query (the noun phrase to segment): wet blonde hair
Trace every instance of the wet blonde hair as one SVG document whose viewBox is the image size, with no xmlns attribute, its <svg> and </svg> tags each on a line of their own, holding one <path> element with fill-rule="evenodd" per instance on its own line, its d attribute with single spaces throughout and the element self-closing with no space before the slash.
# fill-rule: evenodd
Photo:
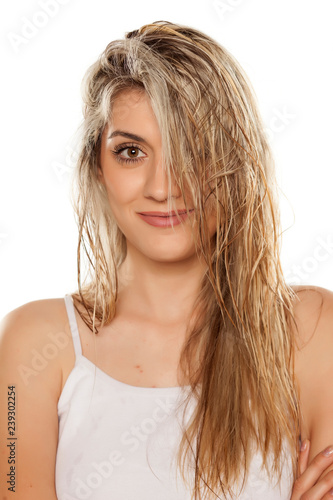
<svg viewBox="0 0 333 500">
<path fill-rule="evenodd" d="M 97 333 L 96 318 L 100 327 L 110 323 L 115 315 L 118 292 L 117 270 L 126 257 L 126 240 L 111 212 L 104 186 L 98 181 L 99 155 L 103 130 L 112 118 L 112 105 L 121 91 L 141 88 L 149 97 L 161 131 L 164 158 L 163 165 L 170 181 L 176 179 L 183 195 L 190 192 L 195 212 L 193 227 L 198 255 L 203 255 L 207 264 L 179 362 L 179 380 L 192 386 L 190 396 L 195 396 L 197 404 L 190 423 L 184 431 L 176 461 L 186 481 L 185 462 L 191 451 L 194 461 L 194 481 L 191 487 L 194 500 L 209 498 L 210 492 L 234 493 L 234 484 L 241 479 L 241 486 L 245 485 L 254 444 L 261 453 L 268 474 L 281 478 L 284 441 L 288 444 L 295 479 L 299 428 L 299 409 L 294 377 L 291 324 L 294 320 L 292 304 L 296 294 L 285 281 L 280 264 L 280 227 L 277 190 L 274 175 L 274 163 L 252 87 L 240 65 L 228 51 L 208 36 L 193 28 L 159 20 L 126 34 L 125 39 L 112 41 L 85 75 L 82 88 L 84 106 L 80 148 L 74 179 L 76 190 L 74 205 L 79 231 L 78 258 L 78 289 L 73 295 L 74 301 L 82 305 L 81 317 L 93 332 Z M 216 232 L 213 238 L 208 236 L 207 213 L 216 213 Z M 86 281 L 81 283 L 81 245 L 88 258 Z M 269 465 L 270 451 L 274 458 L 273 467 Z M 170 209 L 176 210 L 169 199 Z"/>
</svg>

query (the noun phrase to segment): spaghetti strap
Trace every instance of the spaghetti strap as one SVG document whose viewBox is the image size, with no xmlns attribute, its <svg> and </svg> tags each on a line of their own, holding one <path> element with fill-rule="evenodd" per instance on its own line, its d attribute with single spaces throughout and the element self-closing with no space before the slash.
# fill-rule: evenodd
<svg viewBox="0 0 333 500">
<path fill-rule="evenodd" d="M 82 354 L 82 350 L 80 338 L 76 319 L 74 310 L 74 306 L 72 297 L 70 294 L 66 294 L 64 297 L 71 332 L 72 336 L 75 354 L 77 359 Z"/>
</svg>

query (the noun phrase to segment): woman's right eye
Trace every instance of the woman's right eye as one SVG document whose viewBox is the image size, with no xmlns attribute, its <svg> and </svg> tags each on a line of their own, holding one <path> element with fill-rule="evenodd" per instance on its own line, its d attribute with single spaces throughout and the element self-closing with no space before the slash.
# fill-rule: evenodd
<svg viewBox="0 0 333 500">
<path fill-rule="evenodd" d="M 126 146 L 122 145 L 112 150 L 112 151 L 117 161 L 121 163 L 136 163 L 142 160 L 145 155 L 141 149 L 137 146 L 132 146 L 134 145 Z M 121 152 L 126 152 L 126 156 L 122 156 Z M 138 156 L 141 154 L 142 152 L 142 156 Z"/>
</svg>

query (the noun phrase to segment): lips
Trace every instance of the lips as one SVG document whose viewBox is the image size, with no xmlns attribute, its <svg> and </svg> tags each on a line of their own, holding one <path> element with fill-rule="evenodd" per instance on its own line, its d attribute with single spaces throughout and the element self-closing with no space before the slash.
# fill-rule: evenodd
<svg viewBox="0 0 333 500">
<path fill-rule="evenodd" d="M 176 226 L 180 224 L 185 221 L 188 215 L 186 211 L 182 210 L 178 212 L 179 214 L 179 219 L 174 212 L 150 212 L 138 213 L 138 216 L 148 224 L 155 227 L 164 228 Z M 192 213 L 194 209 L 192 209 L 188 212 Z"/>
</svg>

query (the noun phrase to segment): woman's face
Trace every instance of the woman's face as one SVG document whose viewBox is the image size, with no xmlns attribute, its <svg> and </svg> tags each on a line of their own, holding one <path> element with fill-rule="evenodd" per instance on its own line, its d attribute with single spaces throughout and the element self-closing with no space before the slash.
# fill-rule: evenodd
<svg viewBox="0 0 333 500">
<path fill-rule="evenodd" d="M 141 212 L 168 212 L 167 206 L 168 196 L 172 197 L 178 210 L 184 210 L 185 206 L 179 186 L 174 182 L 170 193 L 168 193 L 168 180 L 166 172 L 162 167 L 162 151 L 161 136 L 156 118 L 152 109 L 149 98 L 145 92 L 131 89 L 122 92 L 115 101 L 112 112 L 112 122 L 106 126 L 102 136 L 99 175 L 100 179 L 105 185 L 111 210 L 120 229 L 126 237 L 128 249 L 132 245 L 137 250 L 151 259 L 161 261 L 173 261 L 182 260 L 194 255 L 195 249 L 190 226 L 190 215 L 179 224 L 176 217 L 173 227 L 151 225 L 165 222 L 171 219 L 141 216 Z M 210 217 L 209 224 L 211 236 L 215 234 L 216 217 Z M 193 208 L 190 198 L 188 198 L 188 207 Z"/>
</svg>

